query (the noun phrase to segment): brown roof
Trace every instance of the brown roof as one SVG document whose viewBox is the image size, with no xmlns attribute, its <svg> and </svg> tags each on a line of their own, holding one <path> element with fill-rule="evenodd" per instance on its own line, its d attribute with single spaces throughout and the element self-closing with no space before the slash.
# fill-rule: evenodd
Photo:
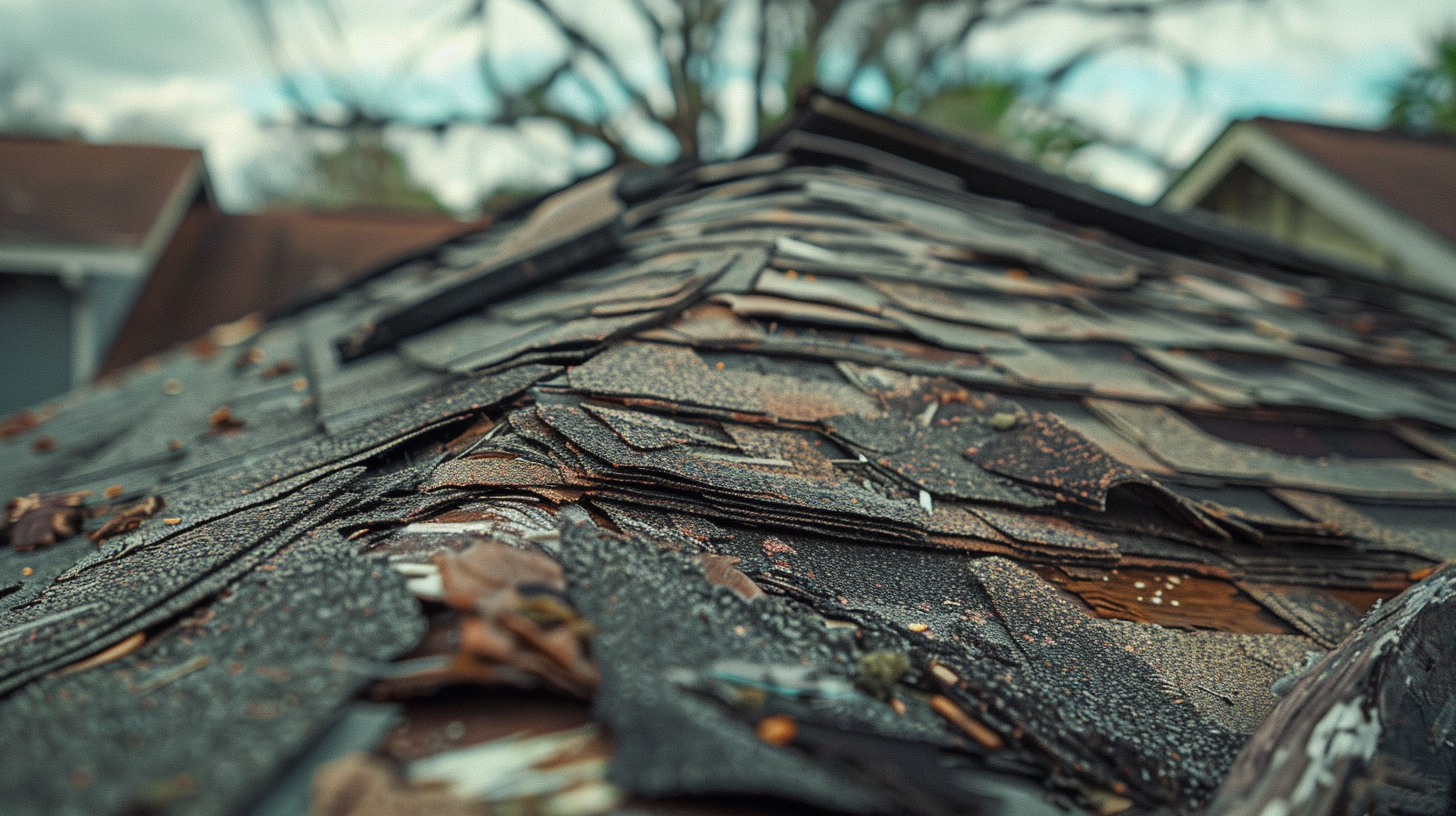
<svg viewBox="0 0 1456 816">
<path fill-rule="evenodd" d="M 1260 117 L 1252 120 L 1257 125 L 1330 170 L 1361 187 L 1396 210 L 1422 223 L 1444 237 L 1456 242 L 1456 140 L 1391 132 L 1346 128 Z"/>
<path fill-rule="evenodd" d="M 196 206 L 184 218 L 112 344 L 102 370 L 103 375 L 202 334 L 215 325 L 336 288 L 359 273 L 416 248 L 431 245 L 468 227 L 449 217 L 367 213 L 280 212 L 239 215 L 223 213 L 210 206 Z"/>
<path fill-rule="evenodd" d="M 139 145 L 89 145 L 78 141 L 11 137 L 0 137 L 0 243 L 118 245 L 136 248 L 142 244 L 181 185 L 198 177 L 202 159 L 197 149 Z"/>
</svg>

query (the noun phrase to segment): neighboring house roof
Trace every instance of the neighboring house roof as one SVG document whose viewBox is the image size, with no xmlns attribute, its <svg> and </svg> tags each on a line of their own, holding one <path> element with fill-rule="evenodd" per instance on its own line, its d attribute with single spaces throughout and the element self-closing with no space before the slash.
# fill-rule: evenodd
<svg viewBox="0 0 1456 816">
<path fill-rule="evenodd" d="M 193 208 L 184 218 L 152 272 L 112 344 L 100 371 L 103 376 L 172 346 L 205 334 L 209 328 L 258 312 L 265 312 L 336 289 L 380 264 L 481 225 L 466 225 L 450 217 L 363 212 L 277 212 L 229 215 L 206 205 Z"/>
<path fill-rule="evenodd" d="M 1260 117 L 1232 124 L 1163 194 L 1159 204 L 1176 211 L 1192 210 L 1236 165 L 1247 165 L 1395 258 L 1410 285 L 1448 296 L 1456 295 L 1456 139 L 1347 128 Z"/>
<path fill-rule="evenodd" d="M 191 149 L 123 144 L 93 145 L 71 140 L 0 137 L 0 277 L 4 277 L 3 307 L 13 315 L 0 326 L 0 352 L 8 381 L 0 386 L 0 405 L 7 410 L 68 385 L 89 382 L 133 298 L 191 204 L 207 201 L 207 183 L 201 153 Z"/>
<path fill-rule="evenodd" d="M 1333 172 L 1354 183 L 1392 208 L 1425 225 L 1451 242 L 1456 243 L 1456 138 L 1438 135 L 1421 135 L 1340 127 L 1261 117 L 1252 120 L 1256 126 L 1272 134 Z"/>
<path fill-rule="evenodd" d="M 0 426 L 0 494 L 12 494 L 0 558 L 0 798 L 11 813 L 306 813 L 340 814 L 527 812 L 793 812 L 780 799 L 845 813 L 1341 813 L 1387 803 L 1438 814 L 1456 786 L 1456 674 L 1431 669 L 1456 659 L 1456 486 L 1456 305 L 1366 282 L 1268 243 L 1104 198 L 940 136 L 818 95 L 739 162 L 604 172 L 488 228 L 452 238 L 241 335 L 236 326 Z"/>
<path fill-rule="evenodd" d="M 0 136 L 0 244 L 35 246 L 58 245 L 101 247 L 142 248 L 150 242 L 165 242 L 166 235 L 156 236 L 157 229 L 169 208 L 185 207 L 196 192 L 202 177 L 202 157 L 198 150 L 146 145 L 94 145 L 77 141 Z"/>
</svg>

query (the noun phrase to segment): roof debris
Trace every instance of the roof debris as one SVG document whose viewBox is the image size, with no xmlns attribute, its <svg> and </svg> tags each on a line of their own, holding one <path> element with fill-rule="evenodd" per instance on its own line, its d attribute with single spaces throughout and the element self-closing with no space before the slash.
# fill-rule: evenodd
<svg viewBox="0 0 1456 816">
<path fill-rule="evenodd" d="M 107 539 L 134 530 L 165 507 L 165 502 L 160 496 L 148 496 L 140 501 L 126 507 L 115 510 L 99 528 L 87 533 L 87 537 L 98 544 Z"/>
<path fill-rule="evenodd" d="M 0 428 L 0 494 L 8 496 L 0 561 L 0 798 L 17 814 L 241 812 L 304 773 L 318 814 L 675 811 L 772 812 L 780 800 L 851 814 L 1195 812 L 1274 809 L 1333 816 L 1344 801 L 1438 813 L 1452 787 L 1447 679 L 1433 672 L 1453 640 L 1447 562 L 1456 550 L 1456 305 L 1352 283 L 1310 261 L 1062 185 L 819 95 L 753 156 L 735 163 L 605 173 L 550 196 L 528 213 L 461 236 L 235 337 L 240 354 L 170 352 Z M 360 696 L 400 713 L 383 741 L 349 725 Z"/>
<path fill-rule="evenodd" d="M 459 623 L 458 638 L 461 656 L 506 665 L 544 680 L 549 686 L 566 693 L 588 698 L 598 681 L 597 673 L 586 654 L 585 638 L 591 634 L 591 626 L 577 615 L 565 593 L 566 588 L 559 564 L 539 552 L 524 551 L 497 541 L 482 541 L 459 553 L 445 551 L 434 556 L 445 603 L 466 613 Z"/>
<path fill-rule="evenodd" d="M 3 518 L 0 518 L 0 536 L 16 550 L 29 550 L 52 545 L 79 532 L 85 515 L 84 502 L 92 491 L 76 491 L 53 494 L 34 493 L 12 499 L 5 505 Z"/>
</svg>

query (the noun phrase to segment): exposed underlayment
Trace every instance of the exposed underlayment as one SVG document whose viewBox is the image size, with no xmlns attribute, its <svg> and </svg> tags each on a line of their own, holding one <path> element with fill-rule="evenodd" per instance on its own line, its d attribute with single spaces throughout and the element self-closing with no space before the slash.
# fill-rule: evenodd
<svg viewBox="0 0 1456 816">
<path fill-rule="evenodd" d="M 1308 261 L 993 163 L 973 150 L 819 96 L 749 158 L 726 164 L 606 173 L 291 314 L 228 328 L 58 402 L 0 422 L 0 535 L 0 809 L 9 814 L 314 814 L 895 813 L 1445 814 L 1456 795 L 1456 693 L 1446 666 L 1456 654 L 1456 461 L 1456 305 L 1369 286 Z"/>
</svg>

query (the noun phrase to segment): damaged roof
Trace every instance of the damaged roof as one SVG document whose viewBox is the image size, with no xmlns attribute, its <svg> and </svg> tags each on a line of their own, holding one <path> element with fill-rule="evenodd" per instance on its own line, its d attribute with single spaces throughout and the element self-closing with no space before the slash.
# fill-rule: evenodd
<svg viewBox="0 0 1456 816">
<path fill-rule="evenodd" d="M 1127 205 L 821 94 L 742 161 L 606 172 L 267 322 L 218 327 L 205 342 L 145 361 L 92 388 L 0 423 L 0 482 L 8 547 L 0 552 L 0 798 L 13 813 L 466 814 L 488 813 L 1074 813 L 1445 813 L 1456 789 L 1456 679 L 1440 670 L 1456 641 L 1456 412 L 1456 305 L 1364 282 L 1277 248 Z"/>
</svg>

